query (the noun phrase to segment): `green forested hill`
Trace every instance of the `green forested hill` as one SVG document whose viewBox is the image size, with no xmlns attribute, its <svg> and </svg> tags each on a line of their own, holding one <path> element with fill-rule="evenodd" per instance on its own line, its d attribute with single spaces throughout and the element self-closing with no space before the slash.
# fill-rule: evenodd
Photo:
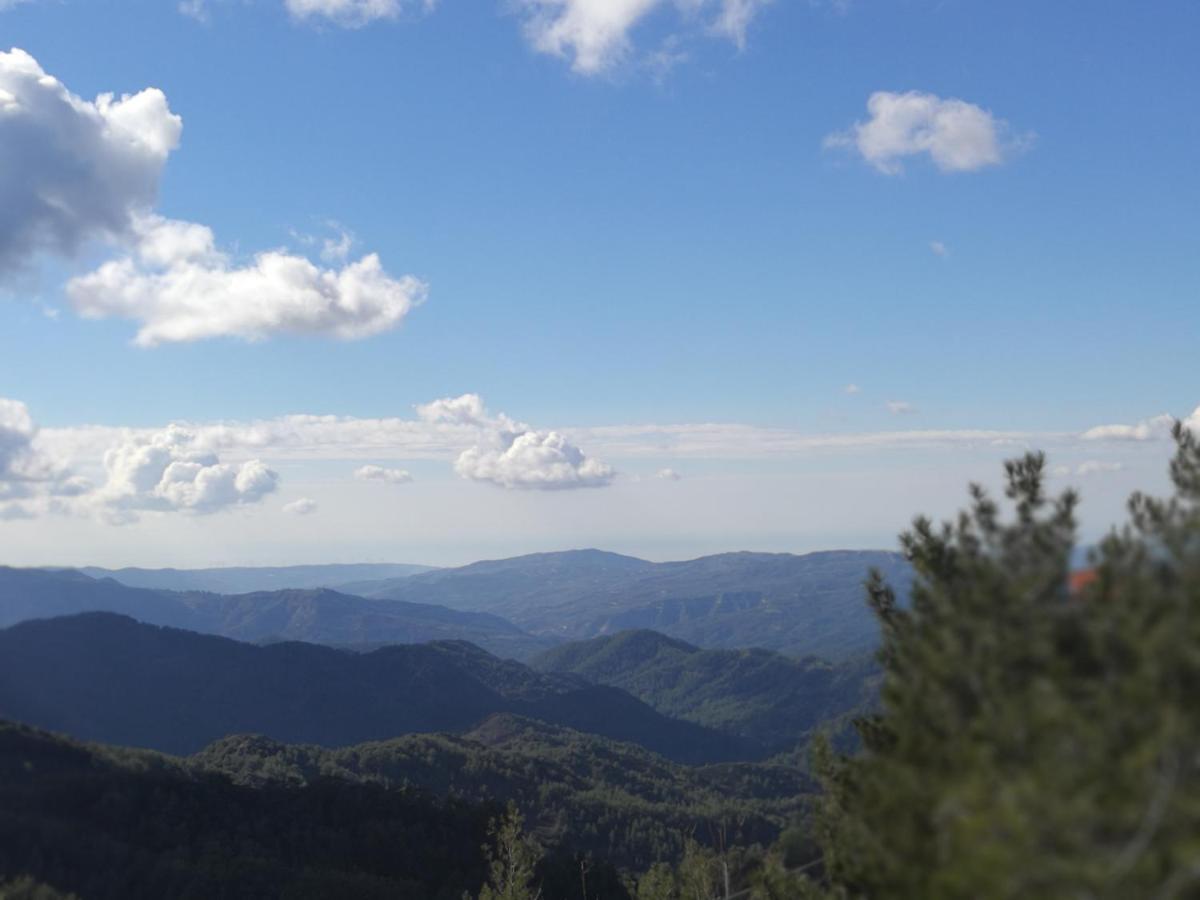
<svg viewBox="0 0 1200 900">
<path fill-rule="evenodd" d="M 625 692 L 570 676 L 542 674 L 463 642 L 393 646 L 362 654 L 298 642 L 261 646 L 142 623 L 104 612 L 28 622 L 0 631 L 0 716 L 88 739 L 186 754 L 229 734 L 262 733 L 279 740 L 340 746 L 416 732 L 468 730 L 494 712 L 508 712 L 636 743 L 680 761 L 698 763 L 756 756 L 761 749 L 705 728 L 664 716 Z"/>
<path fill-rule="evenodd" d="M 379 789 L 332 779 L 314 779 L 303 789 L 277 784 L 249 788 L 185 762 L 153 754 L 87 746 L 20 726 L 0 723 L 0 876 L 26 875 L 89 900 L 186 897 L 195 898 L 349 897 L 459 900 L 464 890 L 477 890 L 486 873 L 479 849 L 486 839 L 486 823 L 496 808 L 430 798 L 417 792 Z"/>
<path fill-rule="evenodd" d="M 766 650 L 705 650 L 653 631 L 639 630 L 559 646 L 530 661 L 541 671 L 577 675 L 595 683 L 610 685 L 627 691 L 667 715 L 684 719 L 751 740 L 778 751 L 793 749 L 818 727 L 872 702 L 878 668 L 869 656 L 834 664 L 813 658 L 796 659 Z"/>
<path fill-rule="evenodd" d="M 133 897 L 175 898 L 372 897 L 460 900 L 465 890 L 473 897 L 484 879 L 485 823 L 509 800 L 525 811 L 527 826 L 544 851 L 536 882 L 569 887 L 547 897 L 576 898 L 580 858 L 593 876 L 587 900 L 631 900 L 615 870 L 632 877 L 659 862 L 678 862 L 689 839 L 738 849 L 769 845 L 806 806 L 812 785 L 794 768 L 765 764 L 737 764 L 695 768 L 679 766 L 637 747 L 501 714 L 467 735 L 418 735 L 335 750 L 283 744 L 255 736 L 229 737 L 188 758 L 78 742 L 0 720 L 0 881 L 21 874 L 85 898 L 124 900 Z"/>
<path fill-rule="evenodd" d="M 685 838 L 720 822 L 730 827 L 730 838 L 741 844 L 769 844 L 800 811 L 813 785 L 796 767 L 767 763 L 740 763 L 695 767 L 681 766 L 634 745 L 501 713 L 462 735 L 414 735 L 338 749 L 284 744 L 255 736 L 235 736 L 216 742 L 191 758 L 206 770 L 223 772 L 242 785 L 301 784 L 328 777 L 388 787 L 417 787 L 439 795 L 472 800 L 515 801 L 525 813 L 528 825 L 545 846 L 564 846 L 596 855 L 626 869 L 643 870 L 658 860 L 678 857 Z"/>
<path fill-rule="evenodd" d="M 899 554 L 877 551 L 839 551 L 805 554 L 728 553 L 682 562 L 655 563 L 593 550 L 535 555 L 434 571 L 395 581 L 357 585 L 355 589 L 370 596 L 436 604 L 456 609 L 492 612 L 535 634 L 573 641 L 631 629 L 653 629 L 701 646 L 722 648 L 761 647 L 799 656 L 843 658 L 872 650 L 878 643 L 878 628 L 863 599 L 863 583 L 874 566 L 903 592 L 910 579 L 909 568 Z"/>
</svg>

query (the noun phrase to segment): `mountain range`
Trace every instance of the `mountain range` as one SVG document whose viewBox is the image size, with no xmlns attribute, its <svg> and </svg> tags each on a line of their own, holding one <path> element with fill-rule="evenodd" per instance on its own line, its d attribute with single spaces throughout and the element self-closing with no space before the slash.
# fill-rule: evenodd
<svg viewBox="0 0 1200 900">
<path fill-rule="evenodd" d="M 514 661 L 500 659 L 462 641 L 391 646 L 363 654 L 294 641 L 263 646 L 147 624 L 108 612 L 28 621 L 0 631 L 0 716 L 85 739 L 187 754 L 230 734 L 255 733 L 286 742 L 341 746 L 417 732 L 465 732 L 492 714 L 504 712 L 636 744 L 679 762 L 704 763 L 761 756 L 764 748 L 696 724 L 667 717 L 619 688 L 593 684 L 576 676 L 539 673 Z"/>
<path fill-rule="evenodd" d="M 836 551 L 805 554 L 728 553 L 681 562 L 656 563 L 595 549 L 531 555 L 427 572 L 405 578 L 345 585 L 343 590 L 375 598 L 430 603 L 463 611 L 486 612 L 501 616 L 529 633 L 561 640 L 577 640 L 633 629 L 652 629 L 703 647 L 729 648 L 760 647 L 798 656 L 816 655 L 833 660 L 872 650 L 879 640 L 876 622 L 865 601 L 863 584 L 872 568 L 878 568 L 904 598 L 911 580 L 911 569 L 900 554 L 878 551 Z"/>
<path fill-rule="evenodd" d="M 398 579 L 411 575 L 431 571 L 433 567 L 407 564 L 325 564 L 278 567 L 227 567 L 192 569 L 165 568 L 161 569 L 81 567 L 78 571 L 97 579 L 111 578 L 127 586 L 178 591 L 197 591 L 233 594 L 290 589 L 337 588 L 343 584 L 367 580 Z"/>
<path fill-rule="evenodd" d="M 234 595 L 193 592 L 188 593 L 129 587 L 111 578 L 96 579 L 74 570 L 15 569 L 0 567 L 0 628 L 31 619 L 96 611 L 120 613 L 144 622 L 257 642 L 300 640 L 344 646 L 370 647 L 393 643 L 415 643 L 436 640 L 467 640 L 503 656 L 524 657 L 553 645 L 553 639 L 533 637 L 500 617 L 485 613 L 463 612 L 428 604 L 372 600 L 323 589 L 287 590 Z"/>
</svg>

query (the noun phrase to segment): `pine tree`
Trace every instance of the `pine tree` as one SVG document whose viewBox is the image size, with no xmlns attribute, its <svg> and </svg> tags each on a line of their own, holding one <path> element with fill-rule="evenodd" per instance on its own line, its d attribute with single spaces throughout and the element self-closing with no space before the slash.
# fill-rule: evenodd
<svg viewBox="0 0 1200 900">
<path fill-rule="evenodd" d="M 1200 892 L 1200 630 L 1200 448 L 1191 434 L 1176 428 L 1177 451 L 1171 470 L 1175 496 L 1162 501 L 1136 495 L 1130 500 L 1130 524 L 1107 539 L 1095 554 L 1096 580 L 1078 596 L 1068 592 L 1069 563 L 1075 539 L 1075 495 L 1045 496 L 1045 458 L 1035 453 L 1007 464 L 1007 495 L 1016 507 L 1012 521 L 1002 521 L 999 506 L 974 485 L 969 509 L 941 527 L 919 518 L 901 540 L 917 576 L 907 609 L 877 576 L 868 583 L 869 598 L 883 629 L 881 660 L 885 671 L 880 714 L 858 723 L 864 749 L 855 758 L 837 758 L 826 745 L 815 754 L 826 787 L 816 824 L 830 896 L 882 898 L 1184 897 Z"/>
<path fill-rule="evenodd" d="M 482 888 L 478 900 L 539 900 L 542 891 L 532 888 L 536 867 L 541 857 L 541 850 L 533 839 L 524 833 L 522 816 L 514 804 L 510 803 L 504 816 L 492 822 L 489 831 L 495 846 L 483 848 L 489 859 L 489 883 Z"/>
</svg>

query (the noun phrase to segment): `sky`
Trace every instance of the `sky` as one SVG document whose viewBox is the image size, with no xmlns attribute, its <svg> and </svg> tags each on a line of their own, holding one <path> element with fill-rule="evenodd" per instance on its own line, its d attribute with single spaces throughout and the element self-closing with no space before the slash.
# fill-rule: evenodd
<svg viewBox="0 0 1200 900">
<path fill-rule="evenodd" d="M 1091 541 L 1120 519 L 1131 490 L 1165 491 L 1171 418 L 1200 425 L 1195 341 L 1200 331 L 1199 6 L 1193 2 L 889 0 L 0 0 L 0 564 L 191 566 L 383 561 L 441 564 L 590 545 L 662 560 L 737 549 L 798 552 L 845 547 L 891 547 L 914 514 L 951 515 L 974 480 L 999 490 L 1003 460 L 1032 448 L 1048 452 L 1052 487 L 1082 490 L 1081 537 Z"/>
</svg>

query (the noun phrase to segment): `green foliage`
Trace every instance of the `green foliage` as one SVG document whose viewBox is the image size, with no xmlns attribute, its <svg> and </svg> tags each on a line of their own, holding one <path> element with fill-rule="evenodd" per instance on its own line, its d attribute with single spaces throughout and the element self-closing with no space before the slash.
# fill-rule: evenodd
<svg viewBox="0 0 1200 900">
<path fill-rule="evenodd" d="M 573 674 L 627 691 L 666 715 L 686 719 L 754 742 L 765 754 L 795 750 L 815 728 L 852 711 L 860 712 L 873 701 L 877 683 L 877 667 L 868 656 L 834 665 L 814 658 L 798 660 L 764 649 L 705 650 L 652 631 L 639 630 L 563 645 L 534 658 L 530 664 L 544 671 Z"/>
<path fill-rule="evenodd" d="M 503 817 L 491 821 L 488 832 L 493 844 L 483 847 L 488 860 L 489 882 L 484 885 L 479 895 L 479 900 L 539 900 L 542 891 L 533 887 L 536 867 L 543 853 L 536 842 L 524 832 L 522 815 L 514 804 L 510 803 Z"/>
<path fill-rule="evenodd" d="M 871 579 L 868 592 L 885 634 L 880 658 L 885 670 L 880 714 L 861 723 L 864 751 L 855 758 L 838 758 L 826 748 L 817 752 L 826 788 L 815 829 L 824 851 L 825 886 L 831 896 L 882 898 L 1174 898 L 1200 895 L 1200 704 L 1200 448 L 1192 435 L 1176 428 L 1177 452 L 1171 467 L 1175 496 L 1160 501 L 1136 494 L 1130 501 L 1130 524 L 1109 537 L 1094 555 L 1098 579 L 1076 596 L 1068 592 L 1068 567 L 1075 536 L 1073 493 L 1050 500 L 1044 490 L 1045 458 L 1032 454 L 1007 465 L 1007 494 L 1015 507 L 1011 522 L 979 487 L 972 487 L 970 509 L 940 528 L 921 518 L 901 540 L 917 574 L 910 608 L 902 608 L 881 578 Z"/>
<path fill-rule="evenodd" d="M 300 787 L 274 784 L 251 788 L 155 754 L 92 748 L 23 727 L 0 723 L 0 878 L 20 873 L 91 900 L 126 900 L 133 897 L 190 898 L 410 898 L 414 900 L 454 900 L 484 882 L 485 868 L 478 850 L 495 807 L 434 800 L 418 792 L 324 779 Z M 18 881 L 24 894 L 5 888 L 16 897 L 48 898 L 45 891 Z"/>
<path fill-rule="evenodd" d="M 803 810 L 814 784 L 794 767 L 770 763 L 751 763 L 698 767 L 683 767 L 633 745 L 509 716 L 495 716 L 467 735 L 416 735 L 339 749 L 283 744 L 258 737 L 234 737 L 218 742 L 192 758 L 197 766 L 229 775 L 236 783 L 302 785 L 325 777 L 386 787 L 407 786 L 472 801 L 515 802 L 544 846 L 569 848 L 620 867 L 640 872 L 658 860 L 675 859 L 683 852 L 683 836 L 697 831 L 707 837 L 709 822 L 738 823 L 728 832 L 731 843 L 770 843 Z"/>
</svg>

